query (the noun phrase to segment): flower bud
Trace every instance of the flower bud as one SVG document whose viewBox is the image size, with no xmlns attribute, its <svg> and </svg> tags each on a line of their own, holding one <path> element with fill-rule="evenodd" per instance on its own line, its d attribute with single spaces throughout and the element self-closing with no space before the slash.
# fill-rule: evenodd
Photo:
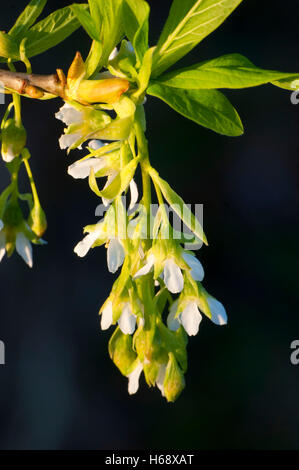
<svg viewBox="0 0 299 470">
<path fill-rule="evenodd" d="M 45 214 L 43 210 L 39 204 L 34 204 L 34 205 L 30 213 L 28 220 L 28 224 L 31 229 L 37 236 L 39 239 L 44 234 L 47 228 L 47 222 Z"/>
<path fill-rule="evenodd" d="M 106 103 L 110 104 L 118 101 L 122 94 L 126 92 L 129 88 L 129 83 L 127 80 L 119 78 L 107 78 L 109 79 L 95 80 L 81 80 L 73 98 L 81 102 L 88 103 Z"/>
<path fill-rule="evenodd" d="M 26 144 L 27 137 L 25 128 L 22 125 L 18 126 L 14 119 L 8 119 L 5 124 L 1 134 L 2 140 L 2 147 L 1 151 L 3 160 L 7 162 L 11 162 L 14 158 L 19 156 Z"/>
<path fill-rule="evenodd" d="M 123 334 L 119 328 L 117 328 L 111 338 L 109 342 L 109 352 L 110 356 L 114 363 L 118 368 L 123 375 L 127 376 L 132 365 L 137 357 L 136 353 L 133 351 L 132 342 L 132 336 Z"/>
<path fill-rule="evenodd" d="M 169 352 L 169 359 L 166 370 L 164 382 L 163 387 L 164 385 L 164 393 L 167 401 L 172 402 L 176 401 L 176 400 L 184 388 L 185 386 L 185 381 L 184 376 L 180 368 L 177 363 L 175 358 L 173 354 Z"/>
</svg>

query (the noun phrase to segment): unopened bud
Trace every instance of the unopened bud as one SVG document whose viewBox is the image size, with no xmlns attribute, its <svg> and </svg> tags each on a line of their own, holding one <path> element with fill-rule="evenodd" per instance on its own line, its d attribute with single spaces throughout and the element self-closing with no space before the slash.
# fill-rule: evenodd
<svg viewBox="0 0 299 470">
<path fill-rule="evenodd" d="M 169 359 L 166 370 L 165 377 L 163 385 L 164 385 L 164 392 L 166 399 L 170 402 L 174 402 L 178 397 L 184 388 L 185 386 L 185 381 L 184 376 L 173 354 L 169 352 Z"/>
<path fill-rule="evenodd" d="M 137 355 L 133 350 L 132 341 L 132 336 L 123 334 L 120 329 L 116 329 L 109 342 L 109 352 L 110 356 L 114 363 L 118 368 L 123 375 L 127 376 L 129 370 L 136 359 Z"/>
<path fill-rule="evenodd" d="M 11 162 L 14 158 L 19 156 L 26 144 L 27 137 L 25 128 L 22 125 L 18 126 L 14 119 L 8 119 L 5 124 L 1 134 L 2 140 L 2 147 L 1 151 L 3 160 L 7 162 Z"/>
<path fill-rule="evenodd" d="M 43 210 L 39 204 L 34 204 L 34 205 L 30 213 L 28 220 L 28 224 L 32 231 L 36 234 L 38 238 L 42 237 L 45 232 L 47 228 L 47 222 L 45 214 Z"/>
<path fill-rule="evenodd" d="M 74 98 L 81 102 L 92 103 L 106 103 L 111 104 L 117 102 L 123 93 L 125 93 L 129 88 L 129 83 L 127 80 L 119 78 L 107 78 L 109 79 L 95 80 L 82 80 L 79 85 L 76 91 Z"/>
</svg>

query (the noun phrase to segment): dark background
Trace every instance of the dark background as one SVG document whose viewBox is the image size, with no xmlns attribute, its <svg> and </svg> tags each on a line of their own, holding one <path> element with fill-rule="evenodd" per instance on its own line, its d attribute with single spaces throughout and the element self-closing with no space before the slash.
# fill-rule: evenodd
<svg viewBox="0 0 299 470">
<path fill-rule="evenodd" d="M 64 126 L 52 117 L 62 103 L 58 99 L 45 103 L 24 100 L 23 113 L 33 157 L 31 162 L 49 225 L 46 235 L 47 246 L 34 248 L 34 267 L 31 271 L 17 255 L 3 261 L 0 268 L 1 303 L 0 338 L 6 343 L 6 365 L 0 368 L 0 449 L 299 449 L 299 368 L 290 364 L 290 343 L 299 337 L 298 261 L 299 255 L 298 230 L 298 131 L 299 107 L 291 105 L 289 92 L 270 86 L 227 93 L 243 119 L 246 132 L 241 138 L 222 137 L 202 128 L 178 115 L 156 99 L 150 98 L 147 105 L 148 131 L 152 163 L 187 202 L 204 204 L 204 223 L 210 246 L 201 250 L 200 255 L 206 270 L 205 287 L 226 305 L 229 317 L 229 326 L 220 328 L 205 320 L 197 337 L 191 339 L 189 345 L 189 369 L 186 377 L 187 387 L 176 404 L 167 404 L 157 390 L 148 390 L 142 378 L 139 393 L 131 398 L 127 394 L 127 381 L 112 364 L 107 353 L 107 343 L 112 331 L 100 332 L 97 311 L 109 293 L 114 277 L 107 272 L 104 248 L 98 248 L 81 260 L 73 252 L 73 247 L 82 237 L 82 226 L 95 222 L 94 211 L 99 200 L 89 191 L 87 181 L 76 181 L 66 174 L 67 165 L 77 158 L 75 153 L 68 157 L 58 146 L 58 139 Z M 233 52 L 243 53 L 259 66 L 292 72 L 299 71 L 298 32 L 299 5 L 292 0 L 278 1 L 246 0 L 220 29 L 205 40 L 181 62 L 187 64 Z M 63 44 L 32 61 L 35 72 L 49 73 L 60 67 L 66 71 L 76 51 L 88 52 L 89 39 L 79 30 Z M 152 45 L 156 41 L 172 1 L 151 1 Z M 26 1 L 8 1 L 1 7 L 0 30 L 8 30 Z M 65 2 L 50 0 L 45 13 L 65 5 Z M 3 165 L 0 176 L 1 190 L 8 184 L 7 172 Z"/>
</svg>

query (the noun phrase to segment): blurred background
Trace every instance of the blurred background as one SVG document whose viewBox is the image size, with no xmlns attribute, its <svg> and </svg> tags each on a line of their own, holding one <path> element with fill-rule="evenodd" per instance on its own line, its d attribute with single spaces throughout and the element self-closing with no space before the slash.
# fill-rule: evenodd
<svg viewBox="0 0 299 470">
<path fill-rule="evenodd" d="M 204 204 L 204 227 L 211 246 L 201 249 L 199 256 L 206 269 L 205 287 L 227 306 L 229 326 L 221 328 L 204 319 L 199 335 L 189 341 L 189 366 L 186 389 L 175 404 L 167 404 L 157 390 L 149 390 L 142 379 L 138 394 L 130 398 L 127 393 L 127 382 L 108 358 L 107 343 L 112 331 L 100 332 L 97 312 L 110 291 L 114 276 L 108 273 L 104 248 L 98 248 L 81 260 L 73 252 L 73 247 L 82 237 L 82 227 L 96 221 L 94 212 L 99 200 L 88 188 L 87 181 L 74 181 L 66 172 L 67 166 L 77 158 L 76 151 L 67 157 L 57 144 L 64 126 L 53 117 L 61 105 L 60 99 L 45 103 L 23 100 L 23 114 L 32 156 L 31 162 L 43 206 L 47 214 L 49 227 L 45 237 L 49 245 L 34 248 L 34 266 L 31 271 L 17 255 L 3 260 L 0 267 L 1 295 L 0 339 L 6 344 L 6 365 L 0 368 L 0 449 L 298 449 L 299 394 L 299 368 L 290 364 L 290 343 L 299 337 L 299 306 L 298 286 L 299 230 L 298 207 L 299 198 L 298 139 L 299 107 L 291 104 L 289 92 L 270 86 L 227 93 L 243 119 L 246 134 L 238 139 L 219 136 L 183 118 L 155 98 L 149 98 L 147 105 L 148 131 L 152 163 L 187 202 Z M 261 67 L 299 73 L 298 46 L 298 5 L 293 0 L 271 1 L 250 0 L 243 3 L 219 30 L 205 40 L 181 62 L 182 66 L 234 52 L 242 53 Z M 67 69 L 78 49 L 86 56 L 89 45 L 88 37 L 80 29 L 63 44 L 33 60 L 33 71 L 40 73 L 52 73 L 57 68 Z M 151 44 L 155 45 L 172 1 L 151 1 Z M 8 30 L 27 2 L 8 0 L 1 8 L 0 30 Z M 43 15 L 68 3 L 51 0 Z M 9 178 L 3 165 L 0 174 L 1 192 L 6 186 Z M 28 187 L 24 174 L 23 187 Z"/>
</svg>

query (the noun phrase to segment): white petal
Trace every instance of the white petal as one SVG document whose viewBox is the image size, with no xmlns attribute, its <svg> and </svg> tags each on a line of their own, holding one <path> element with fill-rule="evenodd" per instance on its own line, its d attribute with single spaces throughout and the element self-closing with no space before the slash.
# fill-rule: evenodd
<svg viewBox="0 0 299 470">
<path fill-rule="evenodd" d="M 101 140 L 91 140 L 90 142 L 89 140 L 88 147 L 93 150 L 97 150 L 101 148 L 106 145 L 108 144 L 104 144 Z"/>
<path fill-rule="evenodd" d="M 78 243 L 74 249 L 74 252 L 80 257 L 84 257 L 88 252 L 97 239 L 100 237 L 102 230 L 102 223 L 99 223 L 99 227 L 95 230 L 84 237 L 83 240 Z"/>
<path fill-rule="evenodd" d="M 108 61 L 113 61 L 111 60 L 115 59 L 119 52 L 117 47 L 115 47 L 109 56 Z"/>
<path fill-rule="evenodd" d="M 3 229 L 4 225 L 3 221 L 0 219 L 0 231 Z"/>
<path fill-rule="evenodd" d="M 132 210 L 135 206 L 138 200 L 138 188 L 133 178 L 130 184 L 131 201 L 130 203 L 129 210 Z"/>
<path fill-rule="evenodd" d="M 194 256 L 188 253 L 183 253 L 183 257 L 186 262 L 191 269 L 191 274 L 192 278 L 196 281 L 202 281 L 204 277 L 204 270 L 202 265 L 200 261 Z"/>
<path fill-rule="evenodd" d="M 16 249 L 18 253 L 23 259 L 28 266 L 32 268 L 33 264 L 32 251 L 32 247 L 30 242 L 23 232 L 19 232 L 17 235 L 16 240 Z"/>
<path fill-rule="evenodd" d="M 182 291 L 184 286 L 184 279 L 180 268 L 179 267 L 172 258 L 167 258 L 164 264 L 164 281 L 167 288 L 171 293 L 178 293 Z"/>
<path fill-rule="evenodd" d="M 6 242 L 5 235 L 2 231 L 0 234 L 0 262 L 2 261 L 4 254 L 5 256 L 6 248 L 5 249 Z"/>
<path fill-rule="evenodd" d="M 107 262 L 108 268 L 111 273 L 115 273 L 123 263 L 125 256 L 124 248 L 118 239 L 111 239 L 111 240 L 108 246 L 107 253 Z"/>
<path fill-rule="evenodd" d="M 160 366 L 156 381 L 156 384 L 159 389 L 161 392 L 162 396 L 165 396 L 164 391 L 164 383 L 166 371 L 166 368 L 167 364 L 164 364 Z"/>
<path fill-rule="evenodd" d="M 228 320 L 227 316 L 226 311 L 222 303 L 212 297 L 208 297 L 208 302 L 212 316 L 211 320 L 216 324 L 221 326 L 227 324 L 227 320 Z"/>
<path fill-rule="evenodd" d="M 107 188 L 112 182 L 115 178 L 117 174 L 117 172 L 114 172 L 114 173 L 108 176 L 105 186 L 104 185 L 103 190 Z M 108 207 L 109 205 L 112 201 L 103 197 L 102 196 L 102 201 L 105 207 Z"/>
<path fill-rule="evenodd" d="M 55 117 L 63 122 L 68 126 L 74 123 L 79 123 L 83 121 L 83 117 L 81 112 L 77 110 L 73 107 L 67 103 L 65 103 L 55 115 Z"/>
<path fill-rule="evenodd" d="M 179 318 L 175 318 L 177 312 L 178 304 L 178 300 L 175 300 L 171 306 L 168 317 L 167 318 L 167 324 L 168 328 L 172 331 L 177 331 L 180 326 L 180 323 Z"/>
<path fill-rule="evenodd" d="M 64 134 L 60 137 L 59 142 L 60 147 L 61 149 L 65 149 L 71 147 L 75 142 L 81 138 L 81 134 L 79 133 L 73 133 L 69 134 Z"/>
<path fill-rule="evenodd" d="M 6 152 L 2 152 L 2 157 L 5 162 L 10 163 L 12 161 L 13 161 L 16 156 L 13 152 L 11 147 L 8 147 Z"/>
<path fill-rule="evenodd" d="M 78 179 L 82 179 L 88 177 L 90 173 L 91 168 L 93 168 L 95 173 L 105 166 L 105 158 L 89 158 L 84 160 L 78 161 L 68 167 L 68 174 L 72 176 L 73 178 Z"/>
<path fill-rule="evenodd" d="M 133 279 L 136 279 L 149 273 L 153 267 L 154 266 L 155 258 L 153 254 L 150 254 L 147 259 L 147 261 L 145 265 L 140 269 L 139 269 L 133 277 Z"/>
<path fill-rule="evenodd" d="M 139 380 L 141 373 L 143 369 L 143 364 L 141 363 L 139 363 L 136 367 L 131 374 L 128 375 L 128 393 L 131 395 L 136 393 L 139 387 Z"/>
<path fill-rule="evenodd" d="M 133 334 L 135 330 L 136 324 L 136 317 L 132 312 L 131 307 L 129 303 L 126 303 L 123 309 L 121 316 L 118 321 L 119 326 L 123 334 L 127 335 L 128 334 Z"/>
<path fill-rule="evenodd" d="M 101 328 L 102 330 L 106 330 L 112 325 L 113 321 L 113 315 L 112 302 L 110 301 L 108 301 L 101 313 Z"/>
<path fill-rule="evenodd" d="M 195 302 L 189 302 L 184 310 L 181 315 L 181 321 L 183 326 L 185 330 L 189 336 L 195 336 L 198 332 L 200 323 L 202 319 L 202 317 Z"/>
</svg>

